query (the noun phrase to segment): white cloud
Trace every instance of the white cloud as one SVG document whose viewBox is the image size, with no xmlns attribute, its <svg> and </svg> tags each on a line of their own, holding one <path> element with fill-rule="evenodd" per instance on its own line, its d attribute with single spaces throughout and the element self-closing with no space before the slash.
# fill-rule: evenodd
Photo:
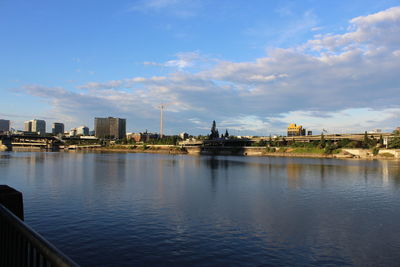
<svg viewBox="0 0 400 267">
<path fill-rule="evenodd" d="M 198 52 L 182 52 L 175 55 L 176 59 L 169 60 L 165 62 L 161 63 L 153 62 L 149 62 L 147 61 L 142 64 L 146 65 L 157 66 L 166 67 L 170 67 L 175 68 L 181 71 L 187 68 L 193 67 L 197 65 L 202 64 L 209 61 L 208 57 L 203 56 Z"/>
<path fill-rule="evenodd" d="M 186 18 L 196 16 L 198 11 L 202 4 L 202 2 L 198 0 L 141 0 L 136 3 L 129 8 L 128 11 L 138 11 L 147 13 L 151 12 L 159 14 L 166 14 L 175 16 L 181 18 Z"/>
<path fill-rule="evenodd" d="M 104 110 L 109 109 L 135 117 L 147 115 L 157 104 L 169 102 L 177 103 L 170 109 L 173 113 L 171 119 L 177 128 L 190 124 L 194 128 L 202 128 L 201 123 L 215 119 L 230 128 L 245 128 L 252 133 L 263 132 L 267 127 L 274 130 L 290 122 L 302 123 L 304 126 L 318 129 L 318 125 L 360 129 L 364 127 L 381 128 L 400 122 L 393 114 L 398 111 L 400 100 L 400 77 L 398 73 L 400 66 L 399 54 L 400 40 L 400 7 L 396 7 L 375 14 L 351 20 L 349 30 L 342 34 L 331 34 L 319 35 L 301 46 L 288 49 L 271 49 L 267 56 L 248 62 L 233 62 L 206 59 L 211 63 L 204 69 L 199 70 L 192 68 L 204 59 L 198 52 L 178 53 L 176 58 L 162 63 L 144 63 L 176 68 L 176 72 L 165 76 L 143 77 L 135 77 L 105 82 L 93 82 L 80 86 L 82 90 L 79 94 L 70 92 L 62 88 L 36 88 L 27 92 L 50 101 L 55 109 L 60 108 L 67 110 L 71 107 L 70 102 L 85 99 L 93 109 Z M 150 112 L 155 118 L 157 113 Z"/>
<path fill-rule="evenodd" d="M 314 50 L 319 51 L 323 50 L 330 51 L 334 51 L 346 49 L 355 45 L 359 47 L 361 43 L 365 46 L 384 46 L 392 48 L 395 47 L 399 47 L 400 43 L 400 7 L 394 7 L 383 11 L 366 16 L 362 16 L 354 18 L 350 22 L 349 32 L 342 34 L 317 36 L 317 38 L 308 42 L 308 47 Z"/>
<path fill-rule="evenodd" d="M 268 119 L 272 122 L 284 123 L 286 125 L 295 122 L 301 122 L 307 129 L 312 130 L 316 134 L 320 134 L 324 128 L 326 130 L 330 133 L 355 133 L 378 128 L 388 131 L 392 131 L 396 125 L 395 123 L 399 122 L 398 115 L 400 112 L 400 108 L 391 108 L 380 110 L 374 110 L 366 108 L 359 108 L 357 109 L 346 109 L 336 112 L 327 112 L 323 114 L 316 114 L 316 112 L 310 111 L 292 111 L 287 113 L 281 114 L 281 117 L 277 118 L 273 117 Z"/>
</svg>

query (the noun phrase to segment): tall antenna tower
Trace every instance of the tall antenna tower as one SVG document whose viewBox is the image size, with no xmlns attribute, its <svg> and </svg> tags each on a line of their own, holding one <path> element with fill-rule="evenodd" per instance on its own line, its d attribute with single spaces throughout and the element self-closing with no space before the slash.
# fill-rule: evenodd
<svg viewBox="0 0 400 267">
<path fill-rule="evenodd" d="M 173 104 L 175 103 L 172 102 L 170 103 L 163 103 L 158 106 L 157 106 L 160 110 L 160 138 L 163 138 L 164 126 L 163 118 L 164 116 L 163 114 L 164 110 L 168 105 Z"/>
<path fill-rule="evenodd" d="M 163 111 L 166 105 L 164 104 L 162 104 L 159 106 L 160 110 L 160 138 L 163 138 Z"/>
</svg>

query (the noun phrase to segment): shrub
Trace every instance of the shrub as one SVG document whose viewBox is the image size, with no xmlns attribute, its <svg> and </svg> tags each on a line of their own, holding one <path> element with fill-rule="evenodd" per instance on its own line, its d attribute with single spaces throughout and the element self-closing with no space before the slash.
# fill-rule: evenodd
<svg viewBox="0 0 400 267">
<path fill-rule="evenodd" d="M 385 152 L 385 153 L 378 154 L 381 156 L 386 157 L 394 157 L 394 155 L 390 153 Z"/>
<path fill-rule="evenodd" d="M 266 152 L 270 152 L 268 153 L 272 152 L 276 152 L 276 149 L 273 147 L 266 147 Z"/>
<path fill-rule="evenodd" d="M 400 138 L 398 137 L 396 137 L 394 138 L 389 141 L 388 148 L 400 148 Z"/>
</svg>

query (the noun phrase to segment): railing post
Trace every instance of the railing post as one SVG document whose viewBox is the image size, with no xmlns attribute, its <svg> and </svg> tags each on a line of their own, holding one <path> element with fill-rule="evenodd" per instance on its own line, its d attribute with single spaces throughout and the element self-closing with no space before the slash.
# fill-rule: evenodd
<svg viewBox="0 0 400 267">
<path fill-rule="evenodd" d="M 18 191 L 13 188 L 6 185 L 0 185 L 0 204 L 1 204 L 22 220 L 24 220 L 23 202 L 23 198 L 22 193 Z"/>
</svg>

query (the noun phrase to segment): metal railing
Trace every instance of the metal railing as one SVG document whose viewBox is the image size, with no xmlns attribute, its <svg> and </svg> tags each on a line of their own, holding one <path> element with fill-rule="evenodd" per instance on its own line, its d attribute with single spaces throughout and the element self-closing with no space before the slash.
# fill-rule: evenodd
<svg viewBox="0 0 400 267">
<path fill-rule="evenodd" d="M 41 236 L 0 203 L 0 266 L 29 266 L 33 267 L 64 266 L 79 266 Z"/>
</svg>

